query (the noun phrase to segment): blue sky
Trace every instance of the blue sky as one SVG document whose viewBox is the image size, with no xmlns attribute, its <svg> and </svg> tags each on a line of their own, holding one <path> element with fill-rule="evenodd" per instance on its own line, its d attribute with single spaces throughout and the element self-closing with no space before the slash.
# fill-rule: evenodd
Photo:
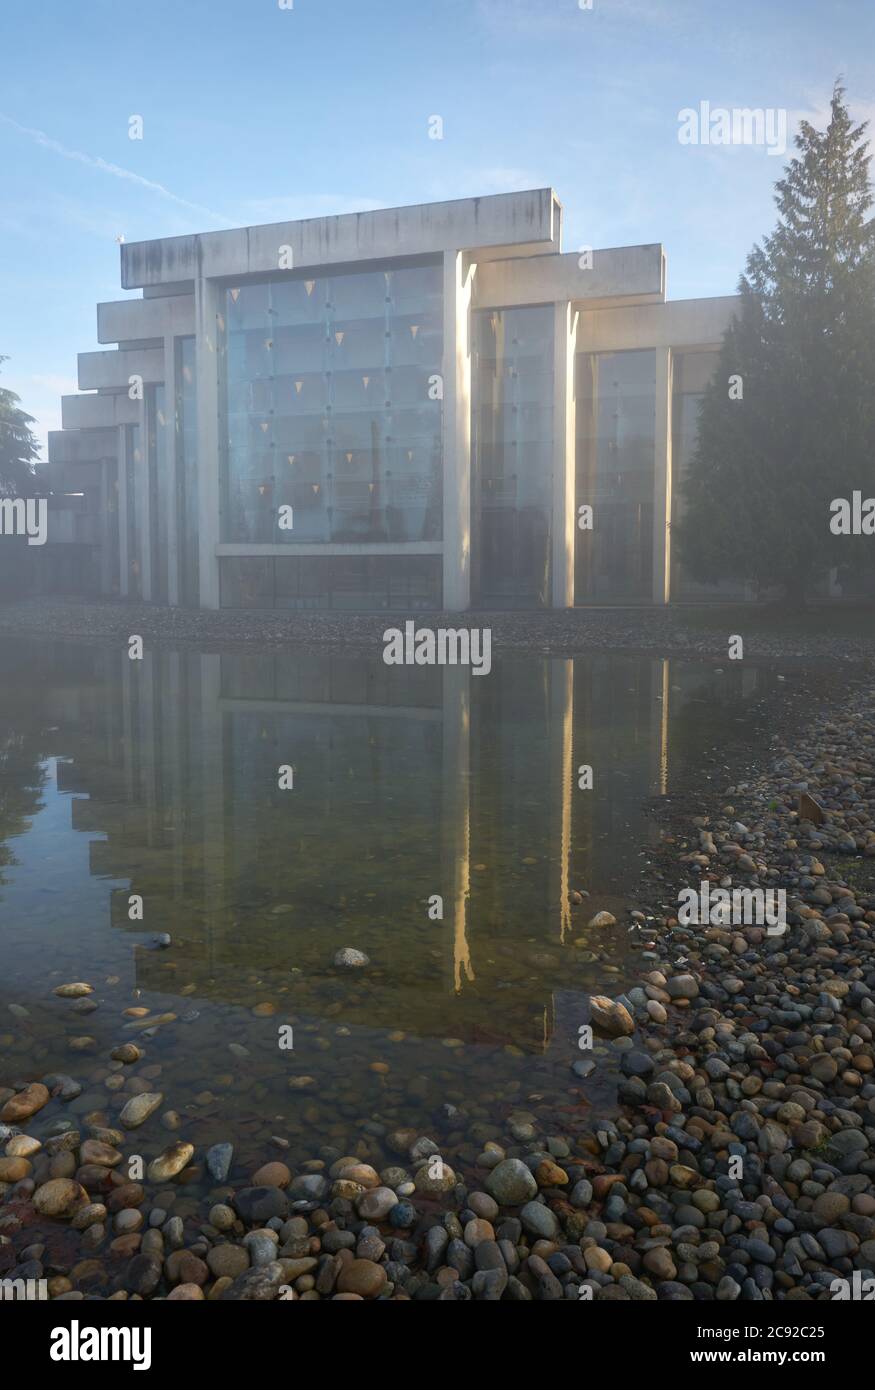
<svg viewBox="0 0 875 1390">
<path fill-rule="evenodd" d="M 126 297 L 119 287 L 119 235 L 129 241 L 260 222 L 553 185 L 565 205 L 564 249 L 662 241 L 668 254 L 670 298 L 732 293 L 750 245 L 774 224 L 773 187 L 785 161 L 756 146 L 681 146 L 677 113 L 706 99 L 715 107 L 785 108 L 793 131 L 802 116 L 823 125 L 834 78 L 842 73 L 854 115 L 875 118 L 875 5 L 865 0 L 593 0 L 589 11 L 573 0 L 293 0 L 293 9 L 280 9 L 281 0 L 77 0 L 3 0 L 4 81 L 0 93 L 0 353 L 10 355 L 0 380 L 18 392 L 43 433 L 59 426 L 59 395 L 76 389 L 76 352 L 95 349 L 95 302 Z M 428 139 L 428 119 L 442 116 L 444 140 Z M 128 138 L 130 116 L 143 117 L 143 140 Z"/>
</svg>

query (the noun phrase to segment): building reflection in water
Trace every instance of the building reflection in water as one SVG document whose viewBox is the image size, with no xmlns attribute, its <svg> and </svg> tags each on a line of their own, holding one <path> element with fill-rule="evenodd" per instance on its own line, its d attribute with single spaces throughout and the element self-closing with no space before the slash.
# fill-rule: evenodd
<svg viewBox="0 0 875 1390">
<path fill-rule="evenodd" d="M 59 788 L 72 794 L 73 828 L 105 837 L 91 841 L 90 873 L 124 884 L 110 888 L 112 923 L 145 940 L 170 931 L 174 952 L 137 951 L 137 981 L 143 990 L 188 992 L 243 1003 L 249 976 L 270 983 L 303 971 L 315 1013 L 337 949 L 350 944 L 368 953 L 375 965 L 352 1005 L 354 1023 L 516 1044 L 530 1052 L 545 1049 L 555 1025 L 556 997 L 580 989 L 582 951 L 570 949 L 596 908 L 624 913 L 639 874 L 641 850 L 655 841 L 645 802 L 669 791 L 673 757 L 689 762 L 733 702 L 743 705 L 759 692 L 757 671 L 732 673 L 715 698 L 715 673 L 699 665 L 625 656 L 499 661 L 488 678 L 472 678 L 468 668 L 397 668 L 353 652 L 200 653 L 159 649 L 134 663 L 121 653 L 96 648 L 76 653 L 74 674 L 47 679 L 45 701 L 68 759 L 59 765 Z M 619 978 L 628 946 L 625 931 L 592 941 L 599 959 L 591 985 L 605 989 L 604 960 L 614 957 Z M 144 899 L 146 921 L 129 920 L 130 895 Z M 592 765 L 594 789 L 579 789 L 578 768 Z M 279 767 L 293 767 L 293 790 L 279 790 Z M 569 906 L 573 888 L 592 894 L 581 909 Z M 434 894 L 443 898 L 442 921 L 428 916 Z M 685 711 L 678 727 L 671 719 L 674 705 Z"/>
</svg>

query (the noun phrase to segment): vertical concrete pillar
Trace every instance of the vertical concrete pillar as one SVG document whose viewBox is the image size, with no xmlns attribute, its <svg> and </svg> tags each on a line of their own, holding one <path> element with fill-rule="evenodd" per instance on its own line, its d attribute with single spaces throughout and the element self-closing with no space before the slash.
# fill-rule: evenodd
<svg viewBox="0 0 875 1390">
<path fill-rule="evenodd" d="M 143 399 L 138 402 L 138 417 L 141 457 L 135 464 L 134 478 L 138 519 L 140 578 L 142 600 L 149 601 L 152 597 L 152 529 L 153 519 L 151 515 L 149 417 L 146 395 L 148 388 L 144 388 Z"/>
<path fill-rule="evenodd" d="M 220 541 L 219 422 L 217 318 L 220 292 L 216 282 L 200 276 L 195 282 L 195 315 L 198 443 L 198 504 L 200 607 L 216 610 L 219 606 L 219 568 L 216 548 Z"/>
<path fill-rule="evenodd" d="M 470 605 L 471 493 L 471 371 L 470 310 L 472 287 L 476 266 L 468 264 L 463 252 L 445 252 L 443 283 L 443 608 L 448 611 L 467 611 Z"/>
<path fill-rule="evenodd" d="M 129 597 L 130 559 L 128 549 L 128 489 L 127 485 L 128 471 L 128 433 L 125 425 L 117 426 L 118 445 L 117 449 L 118 465 L 118 500 L 117 504 L 119 535 L 119 595 L 124 598 Z"/>
<path fill-rule="evenodd" d="M 656 365 L 655 376 L 654 510 L 653 523 L 653 573 L 652 596 L 653 603 L 663 605 L 669 603 L 671 555 L 670 531 L 672 486 L 672 355 L 669 347 L 655 349 Z"/>
<path fill-rule="evenodd" d="M 104 595 L 111 593 L 111 546 L 110 537 L 112 522 L 110 510 L 111 492 L 111 477 L 112 463 L 108 458 L 102 458 L 99 463 L 99 506 L 100 528 L 100 553 L 99 557 L 100 573 L 100 593 Z"/>
<path fill-rule="evenodd" d="M 166 526 L 167 544 L 167 593 L 169 606 L 178 606 L 180 593 L 178 517 L 178 467 L 177 456 L 178 442 L 176 408 L 176 338 L 169 334 L 164 337 L 164 379 L 166 426 L 166 457 L 167 481 L 166 514 L 160 522 Z"/>
<path fill-rule="evenodd" d="M 578 315 L 567 301 L 554 304 L 554 340 L 553 363 L 554 385 L 553 430 L 552 570 L 551 607 L 561 609 L 574 607 L 575 479 L 575 428 L 574 373 Z"/>
</svg>

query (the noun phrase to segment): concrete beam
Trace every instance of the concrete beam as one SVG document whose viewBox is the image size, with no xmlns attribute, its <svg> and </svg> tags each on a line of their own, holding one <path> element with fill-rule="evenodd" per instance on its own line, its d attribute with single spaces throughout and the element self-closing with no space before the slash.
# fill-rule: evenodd
<svg viewBox="0 0 875 1390">
<path fill-rule="evenodd" d="M 90 463 L 94 460 L 117 457 L 117 433 L 110 429 L 73 430 L 51 431 L 48 434 L 48 458 L 54 464 L 73 464 Z"/>
<path fill-rule="evenodd" d="M 41 483 L 56 493 L 76 493 L 99 489 L 101 481 L 102 467 L 100 459 L 71 465 L 51 460 L 48 464 L 44 464 L 39 467 L 37 475 Z"/>
<path fill-rule="evenodd" d="M 139 376 L 145 385 L 164 382 L 164 350 L 151 348 L 131 351 L 108 351 L 78 353 L 78 378 L 80 390 L 100 389 L 110 391 L 128 391 L 131 376 Z"/>
<path fill-rule="evenodd" d="M 75 395 L 61 396 L 62 427 L 64 431 L 114 428 L 120 425 L 137 423 L 139 419 L 138 402 L 130 400 L 127 393 L 109 393 L 105 394 Z"/>
<path fill-rule="evenodd" d="M 723 333 L 741 304 L 738 296 L 728 296 L 706 299 L 668 301 L 662 304 L 592 310 L 581 309 L 577 350 L 600 352 L 670 347 L 675 351 L 717 349 L 720 345 Z"/>
<path fill-rule="evenodd" d="M 590 309 L 602 304 L 609 306 L 619 299 L 642 303 L 663 301 L 665 296 L 665 257 L 661 244 L 594 250 L 591 268 L 581 268 L 580 254 L 547 255 L 480 262 L 474 288 L 474 309 L 493 308 L 571 301 Z"/>
<path fill-rule="evenodd" d="M 97 341 L 101 343 L 116 343 L 164 338 L 168 336 L 191 336 L 194 332 L 194 295 L 177 296 L 98 303 L 97 308 Z"/>
<path fill-rule="evenodd" d="M 246 543 L 224 542 L 216 545 L 216 554 L 220 557 L 259 557 L 336 556 L 425 555 L 442 554 L 444 548 L 442 542 L 402 542 L 344 543 L 338 542 L 316 543 Z"/>
<path fill-rule="evenodd" d="M 541 244 L 546 249 L 559 249 L 562 206 L 551 188 L 419 205 L 124 244 L 120 247 L 123 288 L 134 288 L 198 278 L 234 277 L 278 270 L 283 246 L 291 247 L 294 267 L 299 268 L 357 261 L 431 254 L 482 247 Z"/>
</svg>

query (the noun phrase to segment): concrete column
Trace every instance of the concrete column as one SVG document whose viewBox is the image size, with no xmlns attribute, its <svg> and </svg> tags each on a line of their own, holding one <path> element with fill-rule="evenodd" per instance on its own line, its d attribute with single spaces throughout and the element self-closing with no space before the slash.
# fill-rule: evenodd
<svg viewBox="0 0 875 1390">
<path fill-rule="evenodd" d="M 475 265 L 468 266 L 463 252 L 444 252 L 443 294 L 443 608 L 448 611 L 467 611 L 470 606 L 471 496 L 471 369 L 470 306 Z"/>
<path fill-rule="evenodd" d="M 575 355 L 578 315 L 567 301 L 554 304 L 554 375 L 552 513 L 552 583 L 551 606 L 560 610 L 574 607 L 575 483 L 576 474 L 574 382 Z"/>
<path fill-rule="evenodd" d="M 129 597 L 129 576 L 128 531 L 127 517 L 128 511 L 128 490 L 127 485 L 128 467 L 127 450 L 128 446 L 126 426 L 117 426 L 118 444 L 117 453 L 118 461 L 118 500 L 117 504 L 119 533 L 119 595 L 124 598 Z"/>
<path fill-rule="evenodd" d="M 138 404 L 138 419 L 140 438 L 140 461 L 135 463 L 135 487 L 138 516 L 138 531 L 140 539 L 139 552 L 141 595 L 144 601 L 151 601 L 152 593 L 152 526 L 150 488 L 150 454 L 146 392 L 145 386 L 143 398 Z"/>
<path fill-rule="evenodd" d="M 169 606 L 178 606 L 180 590 L 178 521 L 178 485 L 176 395 L 176 338 L 169 333 L 164 339 L 164 381 L 166 424 L 167 507 L 165 517 L 160 520 L 166 526 L 167 544 L 168 585 L 167 592 Z"/>
<path fill-rule="evenodd" d="M 105 458 L 100 461 L 99 510 L 100 522 L 100 591 L 103 596 L 111 592 L 111 546 L 110 542 L 111 522 L 110 506 L 111 494 L 111 461 Z"/>
<path fill-rule="evenodd" d="M 653 574 L 652 599 L 654 604 L 663 605 L 669 603 L 671 554 L 670 535 L 672 485 L 672 356 L 670 347 L 655 348 L 656 367 L 655 374 L 655 433 L 653 545 Z"/>
<path fill-rule="evenodd" d="M 219 569 L 216 548 L 220 539 L 219 436 L 219 417 L 217 342 L 217 318 L 220 290 L 214 281 L 200 276 L 195 282 L 195 328 L 196 338 L 198 498 L 200 604 L 202 608 L 215 609 L 219 607 Z"/>
</svg>

